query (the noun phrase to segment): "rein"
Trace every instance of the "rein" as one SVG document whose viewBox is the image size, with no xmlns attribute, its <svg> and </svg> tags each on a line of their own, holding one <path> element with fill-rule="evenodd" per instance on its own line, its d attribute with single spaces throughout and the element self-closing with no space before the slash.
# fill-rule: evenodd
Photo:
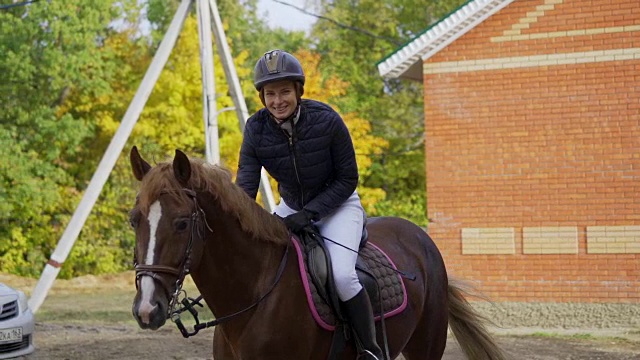
<svg viewBox="0 0 640 360">
<path fill-rule="evenodd" d="M 259 298 L 251 305 L 243 309 L 232 314 L 221 317 L 206 323 L 200 323 L 198 317 L 197 310 L 192 306 L 196 305 L 203 306 L 200 302 L 202 295 L 195 299 L 189 299 L 185 297 L 182 301 L 183 307 L 175 311 L 174 312 L 171 318 L 185 338 L 187 338 L 196 334 L 201 330 L 209 327 L 213 327 L 223 323 L 254 308 L 268 296 L 274 289 L 279 282 L 284 271 L 287 260 L 289 246 L 287 246 L 284 253 L 277 271 L 275 279 L 270 288 Z M 179 314 L 188 310 L 195 320 L 194 331 L 190 332 L 185 328 L 180 319 Z"/>
<path fill-rule="evenodd" d="M 374 262 L 381 266 L 382 266 L 392 271 L 409 280 L 414 281 L 416 280 L 416 275 L 412 274 L 413 273 L 404 272 L 398 269 L 389 266 L 383 263 L 378 260 L 363 254 L 356 250 L 352 249 L 349 247 L 339 243 L 336 241 L 326 237 L 320 234 L 319 231 L 312 230 L 312 234 L 341 247 L 352 252 L 357 254 L 362 257 Z"/>
<path fill-rule="evenodd" d="M 188 243 L 179 269 L 167 265 L 145 264 L 138 264 L 134 253 L 134 267 L 136 275 L 136 289 L 138 289 L 140 280 L 143 276 L 148 276 L 162 284 L 166 294 L 171 294 L 167 286 L 159 274 L 167 274 L 176 276 L 175 291 L 170 295 L 171 299 L 168 308 L 167 318 L 174 322 L 185 339 L 196 334 L 201 330 L 209 327 L 213 327 L 225 322 L 254 308 L 271 293 L 279 282 L 286 266 L 289 247 L 287 244 L 276 274 L 275 279 L 270 288 L 251 305 L 241 310 L 205 323 L 200 323 L 197 310 L 193 306 L 203 306 L 200 302 L 203 298 L 201 294 L 195 299 L 187 297 L 186 291 L 182 290 L 185 277 L 190 273 L 191 254 L 193 243 L 193 239 L 197 236 L 204 241 L 202 225 L 206 226 L 209 231 L 213 232 L 206 220 L 206 215 L 197 202 L 196 193 L 192 189 L 182 188 L 193 201 L 195 209 L 191 215 L 191 229 Z M 195 320 L 194 331 L 190 332 L 184 326 L 179 315 L 185 311 L 189 312 Z M 179 295 L 184 292 L 184 298 L 179 302 Z M 199 222 L 201 226 L 196 226 Z"/>
</svg>

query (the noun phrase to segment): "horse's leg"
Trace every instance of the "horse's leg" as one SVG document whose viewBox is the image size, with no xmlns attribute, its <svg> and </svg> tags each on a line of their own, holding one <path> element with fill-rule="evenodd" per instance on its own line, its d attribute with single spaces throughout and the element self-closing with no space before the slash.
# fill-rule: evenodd
<svg viewBox="0 0 640 360">
<path fill-rule="evenodd" d="M 214 332 L 213 345 L 213 360 L 235 360 L 236 358 L 233 353 L 231 346 L 228 343 L 220 327 L 216 327 Z"/>
<path fill-rule="evenodd" d="M 427 254 L 426 265 L 427 263 L 426 297 L 423 309 L 416 328 L 409 341 L 402 352 L 407 360 L 440 360 L 444 352 L 447 340 L 448 318 L 449 311 L 448 298 L 448 283 L 447 276 L 443 261 L 432 242 L 427 243 Z"/>
<path fill-rule="evenodd" d="M 438 299 L 429 299 L 414 332 L 402 352 L 406 360 L 441 360 L 445 349 L 447 337 L 448 317 L 448 311 L 446 301 L 446 296 L 440 295 Z"/>
</svg>

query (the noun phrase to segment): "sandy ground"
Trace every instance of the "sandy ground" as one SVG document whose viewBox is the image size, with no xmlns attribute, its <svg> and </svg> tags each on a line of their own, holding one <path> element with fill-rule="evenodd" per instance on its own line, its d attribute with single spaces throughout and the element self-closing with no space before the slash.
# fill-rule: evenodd
<svg viewBox="0 0 640 360">
<path fill-rule="evenodd" d="M 187 360 L 211 359 L 213 330 L 207 329 L 188 339 L 184 339 L 171 322 L 157 331 L 144 331 L 138 328 L 129 316 L 131 303 L 135 290 L 132 272 L 106 276 L 89 276 L 66 280 L 57 280 L 42 308 L 41 320 L 37 320 L 34 338 L 36 352 L 22 359 L 38 360 L 61 359 L 65 360 L 106 359 L 125 359 L 148 360 L 179 359 Z M 491 327 L 491 332 L 497 335 L 497 341 L 513 360 L 623 360 L 640 359 L 640 304 L 593 304 L 521 303 L 500 303 L 474 302 L 474 307 L 494 322 L 499 327 Z M 28 294 L 34 288 L 35 280 L 0 273 L 0 281 L 23 290 Z M 449 339 L 443 360 L 460 360 L 464 358 L 455 340 Z M 108 319 L 109 323 L 96 323 L 95 319 Z"/>
<path fill-rule="evenodd" d="M 37 323 L 35 342 L 37 349 L 35 353 L 22 359 L 38 360 L 59 359 L 73 360 L 78 359 L 131 359 L 144 360 L 177 359 L 190 360 L 201 359 L 212 359 L 211 352 L 213 331 L 206 330 L 195 336 L 185 340 L 176 329 L 167 326 L 157 331 L 143 331 L 132 325 L 121 326 L 68 325 Z M 523 336 L 515 334 L 513 328 L 510 335 L 499 335 L 497 339 L 501 346 L 505 349 L 512 359 L 543 360 L 559 359 L 584 360 L 623 360 L 640 359 L 640 339 L 610 329 L 585 339 L 568 333 L 564 336 Z M 460 360 L 465 359 L 454 339 L 449 339 L 443 360 Z M 521 331 L 531 334 L 531 329 Z"/>
</svg>

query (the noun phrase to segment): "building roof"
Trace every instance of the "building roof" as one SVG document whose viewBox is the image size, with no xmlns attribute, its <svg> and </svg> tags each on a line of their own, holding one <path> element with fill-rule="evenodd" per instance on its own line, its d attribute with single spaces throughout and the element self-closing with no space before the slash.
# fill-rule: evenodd
<svg viewBox="0 0 640 360">
<path fill-rule="evenodd" d="M 423 62 L 479 24 L 483 21 L 515 0 L 470 0 L 428 28 L 391 54 L 377 63 L 380 75 L 386 78 L 403 78 L 423 81 L 422 67 Z"/>
</svg>

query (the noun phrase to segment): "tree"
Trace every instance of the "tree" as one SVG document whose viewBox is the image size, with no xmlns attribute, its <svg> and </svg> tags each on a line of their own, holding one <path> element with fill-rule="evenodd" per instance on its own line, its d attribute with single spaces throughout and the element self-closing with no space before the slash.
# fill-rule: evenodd
<svg viewBox="0 0 640 360">
<path fill-rule="evenodd" d="M 37 276 L 46 262 L 68 222 L 128 106 L 178 5 L 176 0 L 67 1 L 41 2 L 0 12 L 0 113 L 0 156 L 7 160 L 0 163 L 0 269 L 5 272 Z M 327 102 L 341 113 L 352 134 L 362 179 L 358 188 L 368 213 L 414 216 L 424 205 L 424 175 L 421 84 L 379 80 L 374 62 L 393 51 L 399 44 L 421 31 L 424 19 L 431 19 L 457 1 L 423 1 L 424 12 L 407 11 L 406 0 L 353 2 L 344 0 L 321 4 L 322 14 L 366 31 L 352 31 L 319 20 L 310 38 L 303 33 L 269 29 L 256 13 L 256 1 L 220 0 L 218 4 L 250 113 L 262 107 L 252 83 L 252 71 L 256 60 L 266 51 L 277 47 L 296 54 L 304 64 L 307 75 L 306 96 Z M 128 230 L 127 214 L 135 198 L 136 181 L 132 179 L 126 155 L 131 145 L 139 145 L 152 160 L 165 160 L 177 147 L 193 155 L 204 153 L 200 68 L 195 20 L 190 17 L 125 150 L 106 184 L 60 275 L 64 278 L 87 273 L 112 272 L 130 268 L 133 234 Z M 235 112 L 223 112 L 218 117 L 222 163 L 235 172 L 241 137 Z M 226 81 L 216 55 L 216 98 L 218 109 L 232 106 Z M 151 37 L 141 36 L 139 24 L 150 20 Z"/>
<path fill-rule="evenodd" d="M 202 86 L 199 47 L 196 19 L 192 16 L 188 16 L 177 43 L 134 129 L 128 146 L 118 162 L 93 209 L 61 275 L 67 277 L 89 272 L 98 273 L 118 271 L 129 267 L 131 263 L 130 254 L 134 239 L 127 225 L 127 214 L 135 196 L 136 183 L 132 182 L 128 163 L 127 150 L 135 144 L 144 149 L 147 156 L 158 161 L 169 158 L 177 148 L 195 156 L 204 153 L 204 135 L 202 111 Z M 145 38 L 136 37 L 136 26 L 127 28 L 105 40 L 101 53 L 105 60 L 117 65 L 118 70 L 112 82 L 113 91 L 97 98 L 87 97 L 72 97 L 63 110 L 94 118 L 97 131 L 85 156 L 89 163 L 97 164 L 95 159 L 100 159 L 104 150 L 115 133 L 126 110 L 151 59 L 151 51 L 156 42 L 147 43 Z M 222 164 L 235 171 L 237 164 L 238 151 L 242 138 L 235 112 L 223 112 L 218 115 L 219 142 Z M 233 104 L 220 60 L 214 46 L 214 59 L 217 109 L 230 108 Z M 239 78 L 250 79 L 252 69 L 242 68 L 248 57 L 248 51 L 241 51 L 234 59 Z M 244 92 L 255 94 L 252 83 L 244 81 Z M 156 2 L 156 7 L 170 9 L 174 3 Z M 84 171 L 93 171 L 95 166 L 85 167 Z M 165 29 L 161 23 L 157 28 Z M 171 17 L 161 17 L 163 21 Z"/>
<path fill-rule="evenodd" d="M 342 116 L 350 132 L 356 152 L 356 158 L 361 179 L 365 178 L 371 173 L 372 157 L 381 154 L 388 145 L 387 141 L 372 134 L 371 125 L 368 120 L 362 118 L 353 112 L 342 113 L 336 104 L 338 99 L 345 96 L 349 84 L 334 75 L 323 76 L 319 68 L 321 58 L 319 54 L 306 50 L 300 50 L 294 54 L 301 64 L 305 72 L 305 97 L 327 103 L 334 107 Z M 383 189 L 368 187 L 361 182 L 358 191 L 361 196 L 362 202 L 366 211 L 375 215 L 375 204 L 385 196 Z"/>
<path fill-rule="evenodd" d="M 64 2 L 40 2 L 25 6 L 11 8 L 0 12 L 0 71 L 2 77 L 0 91 L 0 124 L 0 155 L 8 161 L 2 161 L 0 181 L 0 263 L 3 271 L 32 275 L 39 274 L 42 268 L 31 264 L 44 264 L 70 215 L 84 182 L 67 172 L 73 165 L 74 156 L 80 152 L 83 140 L 93 135 L 94 128 L 90 119 L 57 113 L 72 92 L 87 95 L 109 92 L 109 73 L 113 70 L 110 64 L 100 61 L 97 55 L 102 41 L 111 31 L 109 26 L 118 16 L 118 10 L 112 7 L 112 1 L 69 0 Z"/>
<path fill-rule="evenodd" d="M 99 58 L 103 61 L 112 64 L 117 69 L 111 75 L 111 91 L 98 94 L 88 94 L 72 93 L 60 108 L 59 113 L 93 120 L 95 131 L 93 136 L 85 139 L 82 152 L 77 153 L 74 167 L 67 170 L 77 178 L 88 180 L 93 175 L 127 108 L 151 60 L 151 55 L 148 43 L 141 38 L 136 37 L 137 28 L 133 25 L 122 29 L 105 38 L 99 52 Z M 134 240 L 128 226 L 128 213 L 135 195 L 135 181 L 131 178 L 129 166 L 124 160 L 120 160 L 110 175 L 79 236 L 60 273 L 60 277 L 71 277 L 89 273 L 97 274 L 117 272 L 131 267 L 131 254 Z"/>
<path fill-rule="evenodd" d="M 133 131 L 127 147 L 121 156 L 72 251 L 61 276 L 71 276 L 89 272 L 98 273 L 119 271 L 130 267 L 134 234 L 128 228 L 127 215 L 135 200 L 135 192 L 138 185 L 132 178 L 128 160 L 128 150 L 135 144 L 142 148 L 150 158 L 162 161 L 172 156 L 176 148 L 196 156 L 204 153 L 204 122 L 202 112 L 202 86 L 197 25 L 194 16 L 188 16 L 178 41 L 168 60 Z M 95 154 L 99 159 L 116 131 L 151 57 L 147 43 L 133 37 L 135 29 L 129 29 L 113 36 L 104 43 L 103 55 L 119 65 L 120 70 L 113 82 L 114 91 L 97 98 L 73 97 L 65 108 L 69 111 L 93 114 L 96 121 L 97 135 L 92 141 L 96 145 Z M 224 112 L 218 117 L 221 140 L 221 152 L 223 163 L 233 163 L 241 140 L 241 136 L 235 112 Z M 214 60 L 216 79 L 217 109 L 233 106 L 221 63 L 216 55 Z M 238 67 L 238 72 L 245 76 L 250 71 Z M 238 61 L 245 60 L 241 56 Z"/>
<path fill-rule="evenodd" d="M 216 2 L 234 58 L 243 60 L 237 66 L 253 70 L 254 65 L 258 58 L 267 51 L 274 49 L 282 49 L 292 53 L 300 49 L 309 48 L 312 43 L 312 39 L 308 38 L 303 31 L 289 31 L 282 29 L 271 30 L 266 24 L 266 20 L 258 13 L 257 0 L 238 1 L 234 0 L 220 0 Z M 154 30 L 154 43 L 158 43 L 165 31 L 177 7 L 177 0 L 148 0 L 148 18 Z M 257 97 L 252 96 L 255 91 L 252 85 L 252 73 L 239 77 L 246 98 L 249 111 L 258 109 L 261 105 Z"/>
<path fill-rule="evenodd" d="M 387 196 L 374 213 L 400 216 L 412 219 L 420 224 L 426 224 L 424 153 L 423 139 L 424 127 L 422 84 L 398 80 L 383 81 L 378 74 L 376 62 L 394 51 L 422 31 L 429 25 L 464 2 L 463 0 L 435 1 L 431 0 L 413 1 L 409 4 L 407 0 L 363 1 L 338 0 L 329 2 L 320 1 L 320 14 L 336 22 L 319 19 L 312 30 L 317 50 L 322 55 L 321 72 L 335 75 L 349 83 L 349 89 L 338 103 L 344 111 L 363 114 L 373 127 L 373 134 L 385 138 L 390 144 L 381 156 L 376 157 L 370 173 L 363 181 L 368 187 L 384 189 Z"/>
</svg>

